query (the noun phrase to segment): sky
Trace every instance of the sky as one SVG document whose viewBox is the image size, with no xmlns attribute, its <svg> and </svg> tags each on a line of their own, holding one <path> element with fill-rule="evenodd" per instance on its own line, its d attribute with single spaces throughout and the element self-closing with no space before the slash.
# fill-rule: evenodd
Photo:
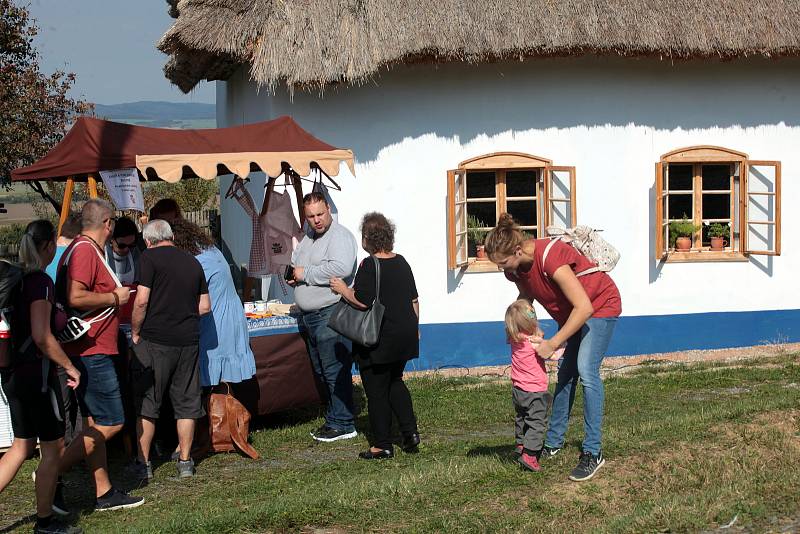
<svg viewBox="0 0 800 534">
<path fill-rule="evenodd" d="M 41 55 L 41 68 L 46 74 L 59 69 L 73 72 L 78 76 L 72 96 L 82 96 L 92 103 L 114 104 L 144 100 L 215 103 L 215 83 L 202 82 L 187 96 L 166 79 L 162 69 L 168 58 L 156 48 L 156 44 L 174 20 L 167 14 L 168 6 L 165 0 L 16 0 L 21 4 L 29 2 L 30 11 L 40 30 L 35 43 Z"/>
</svg>

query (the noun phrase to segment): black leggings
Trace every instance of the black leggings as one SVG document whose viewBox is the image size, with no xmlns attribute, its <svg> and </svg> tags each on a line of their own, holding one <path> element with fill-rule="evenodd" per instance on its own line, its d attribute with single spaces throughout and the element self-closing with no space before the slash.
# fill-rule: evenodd
<svg viewBox="0 0 800 534">
<path fill-rule="evenodd" d="M 386 364 L 373 364 L 359 370 L 367 399 L 370 424 L 373 436 L 372 443 L 373 447 L 384 449 L 392 449 L 391 433 L 392 413 L 396 416 L 399 423 L 400 431 L 405 435 L 417 432 L 417 425 L 410 393 L 402 379 L 406 361 L 399 361 Z"/>
</svg>

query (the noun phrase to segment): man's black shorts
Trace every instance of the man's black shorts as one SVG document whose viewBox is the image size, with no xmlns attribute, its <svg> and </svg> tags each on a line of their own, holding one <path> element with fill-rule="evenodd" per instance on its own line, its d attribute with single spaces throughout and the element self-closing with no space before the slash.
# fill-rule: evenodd
<svg viewBox="0 0 800 534">
<path fill-rule="evenodd" d="M 142 339 L 134 348 L 134 357 L 131 361 L 130 375 L 136 411 L 137 415 L 154 419 L 158 418 L 164 397 L 168 392 L 176 419 L 196 419 L 202 417 L 205 413 L 202 407 L 199 368 L 199 353 L 197 344 L 188 346 L 166 346 Z"/>
</svg>

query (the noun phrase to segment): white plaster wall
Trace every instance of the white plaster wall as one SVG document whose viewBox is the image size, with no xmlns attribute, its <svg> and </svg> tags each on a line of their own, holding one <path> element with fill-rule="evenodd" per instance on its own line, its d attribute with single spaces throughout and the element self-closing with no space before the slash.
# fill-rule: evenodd
<svg viewBox="0 0 800 534">
<path fill-rule="evenodd" d="M 517 296 L 516 289 L 498 273 L 459 274 L 446 270 L 446 172 L 466 158 L 497 151 L 519 151 L 550 158 L 556 164 L 577 167 L 577 221 L 605 230 L 605 236 L 622 251 L 622 259 L 612 274 L 622 292 L 624 316 L 798 308 L 799 281 L 792 271 L 798 263 L 798 211 L 792 203 L 800 197 L 800 60 L 671 63 L 654 60 L 603 58 L 566 58 L 486 65 L 400 66 L 361 87 L 329 87 L 323 95 L 303 93 L 268 95 L 241 73 L 218 88 L 219 127 L 290 114 L 306 129 L 328 143 L 355 150 L 357 179 L 343 165 L 339 180 L 345 191 L 335 194 L 341 222 L 357 233 L 358 221 L 365 211 L 381 210 L 397 224 L 396 250 L 406 256 L 414 270 L 421 298 L 423 323 L 501 320 L 506 305 Z M 712 144 L 743 151 L 753 158 L 783 161 L 783 255 L 777 258 L 755 257 L 746 263 L 659 264 L 653 259 L 654 165 L 660 155 L 673 149 L 696 144 Z M 237 207 L 223 202 L 223 234 L 231 249 L 246 263 L 250 226 Z"/>
</svg>

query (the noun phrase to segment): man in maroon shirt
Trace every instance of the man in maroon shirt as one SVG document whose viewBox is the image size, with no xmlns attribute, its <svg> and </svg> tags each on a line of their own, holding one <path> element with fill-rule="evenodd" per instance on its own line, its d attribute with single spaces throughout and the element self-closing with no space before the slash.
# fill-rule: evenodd
<svg viewBox="0 0 800 534">
<path fill-rule="evenodd" d="M 112 205 L 104 200 L 93 199 L 87 202 L 82 209 L 82 232 L 65 251 L 59 264 L 57 279 L 57 291 L 62 302 L 74 312 L 83 315 L 84 320 L 91 323 L 89 331 L 77 339 L 63 345 L 64 350 L 84 378 L 76 391 L 84 421 L 84 430 L 74 438 L 65 452 L 62 462 L 62 472 L 84 458 L 93 474 L 96 490 L 95 510 L 102 511 L 136 507 L 144 503 L 143 497 L 133 497 L 112 487 L 108 475 L 105 442 L 121 430 L 124 422 L 123 406 L 113 358 L 118 357 L 117 343 L 119 322 L 116 309 L 130 298 L 130 288 L 121 287 L 106 262 L 105 246 L 112 233 L 116 217 Z"/>
</svg>

